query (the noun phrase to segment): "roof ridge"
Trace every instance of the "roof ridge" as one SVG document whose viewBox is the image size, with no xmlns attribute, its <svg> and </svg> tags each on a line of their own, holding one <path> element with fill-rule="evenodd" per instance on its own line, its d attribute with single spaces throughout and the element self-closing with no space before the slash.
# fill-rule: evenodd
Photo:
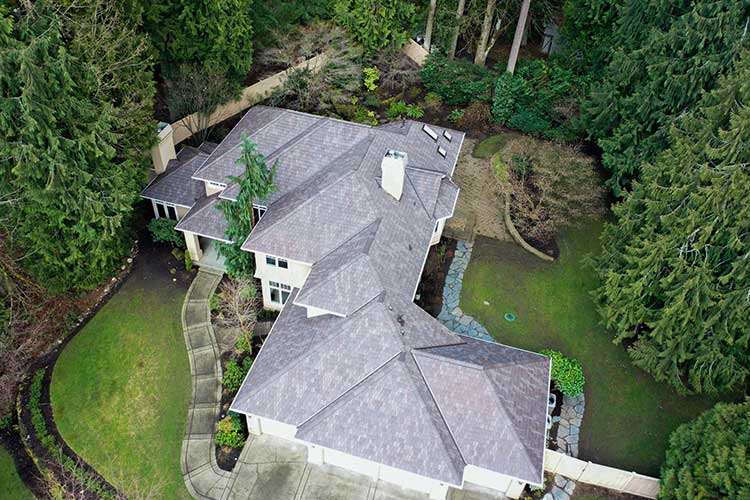
<svg viewBox="0 0 750 500">
<path fill-rule="evenodd" d="M 419 193 L 410 176 L 408 174 L 405 176 L 409 181 L 409 183 L 414 191 L 414 192 L 416 196 L 419 201 L 420 205 L 430 219 L 432 218 L 432 214 L 429 213 Z"/>
<path fill-rule="evenodd" d="M 316 121 L 307 127 L 301 132 L 291 138 L 272 152 L 268 154 L 265 158 L 267 162 L 276 161 L 279 156 L 295 145 L 328 122 L 328 117 L 320 117 L 318 116 Z"/>
<path fill-rule="evenodd" d="M 413 352 L 409 352 L 412 358 L 422 381 L 427 389 L 430 396 L 447 431 L 460 457 L 464 464 L 468 465 L 469 463 L 460 447 L 456 438 L 446 419 L 444 414 L 431 388 L 428 383 L 416 358 L 415 357 Z"/>
<path fill-rule="evenodd" d="M 331 407 L 352 391 L 359 387 L 376 373 L 381 370 L 395 359 L 402 354 L 401 350 L 389 358 L 347 389 L 345 390 L 328 404 L 323 407 L 314 413 L 301 423 L 297 425 L 298 430 L 310 423 L 310 421 Z"/>
<path fill-rule="evenodd" d="M 271 227 L 263 228 L 261 232 L 266 232 L 271 228 L 284 221 L 301 208 L 305 206 L 338 183 L 344 179 L 357 173 L 357 169 L 348 169 L 341 172 L 341 174 L 321 189 L 316 192 L 313 196 L 308 197 L 288 213 L 284 215 L 279 219 L 271 223 Z M 326 169 L 314 175 L 296 188 L 288 192 L 269 206 L 269 209 L 274 205 L 279 203 L 286 198 L 306 188 L 312 181 L 321 177 L 332 170 Z M 329 165 L 368 139 L 372 142 L 372 137 L 363 138 L 360 142 L 359 142 L 327 164 Z M 242 246 L 245 245 L 259 224 L 257 224 L 252 228 L 251 232 L 244 241 Z"/>
<path fill-rule="evenodd" d="M 210 164 L 205 163 L 210 157 L 205 160 L 203 165 L 200 166 L 193 175 L 195 176 L 207 167 L 225 156 L 232 151 L 233 151 L 242 144 L 242 140 L 223 153 L 214 158 Z M 274 108 L 272 109 L 278 109 L 282 111 L 275 117 L 248 136 L 251 137 L 263 130 L 279 119 L 286 111 L 284 108 Z M 242 118 L 229 133 L 227 138 L 234 130 L 242 121 Z M 272 108 L 264 107 L 262 110 L 267 112 Z M 208 180 L 200 178 L 196 180 Z M 247 112 L 243 117 L 247 116 Z"/>
</svg>

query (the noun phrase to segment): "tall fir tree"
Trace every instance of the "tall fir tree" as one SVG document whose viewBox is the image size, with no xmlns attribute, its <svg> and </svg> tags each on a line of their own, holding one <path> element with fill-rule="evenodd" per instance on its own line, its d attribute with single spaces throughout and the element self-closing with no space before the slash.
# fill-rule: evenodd
<svg viewBox="0 0 750 500">
<path fill-rule="evenodd" d="M 129 10 L 142 19 L 145 28 L 149 33 L 162 62 L 162 70 L 169 78 L 180 64 L 201 65 L 209 71 L 226 75 L 239 86 L 242 82 L 252 66 L 253 48 L 253 30 L 252 26 L 253 0 L 166 0 L 162 2 L 152 2 L 145 0 L 128 0 L 130 6 Z"/>
<path fill-rule="evenodd" d="M 241 277 L 252 278 L 254 269 L 254 257 L 252 253 L 244 251 L 241 247 L 256 223 L 253 207 L 254 203 L 266 200 L 276 189 L 274 182 L 278 162 L 269 169 L 264 156 L 257 151 L 257 146 L 247 137 L 242 138 L 242 152 L 236 163 L 244 169 L 244 175 L 230 179 L 239 186 L 239 193 L 236 201 L 223 200 L 218 204 L 228 224 L 226 236 L 232 243 L 219 243 L 218 248 L 219 254 L 225 258 L 225 264 L 228 274 L 233 277 Z"/>
<path fill-rule="evenodd" d="M 23 264 L 42 284 L 55 291 L 90 288 L 97 285 L 118 266 L 132 244 L 131 226 L 133 207 L 147 172 L 149 148 L 155 138 L 155 123 L 151 118 L 155 90 L 148 44 L 111 6 L 97 0 L 74 4 L 75 8 L 65 8 L 48 0 L 33 2 L 33 10 L 15 18 L 5 17 L 13 29 L 0 42 L 0 192 L 5 203 L 0 206 L 2 230 L 24 253 Z"/>
<path fill-rule="evenodd" d="M 703 500 L 746 499 L 750 498 L 750 401 L 738 404 L 730 404 L 720 403 L 691 422 L 683 425 L 673 432 L 670 438 L 665 462 L 661 471 L 661 485 L 658 500 Z"/>
<path fill-rule="evenodd" d="M 750 47 L 750 39 L 745 29 L 750 13 L 750 0 L 690 0 L 666 1 L 628 0 L 617 8 L 617 20 L 611 35 L 601 31 L 608 28 L 610 10 L 604 3 L 602 16 L 592 18 L 596 22 L 604 22 L 600 30 L 593 24 L 590 29 L 601 36 L 594 39 L 594 54 L 601 58 L 602 48 L 595 44 L 602 42 L 609 45 L 604 52 L 613 51 L 600 84 L 594 85 L 592 95 L 582 103 L 582 120 L 591 138 L 596 140 L 603 151 L 602 164 L 612 175 L 609 184 L 615 195 L 621 196 L 638 174 L 642 163 L 653 161 L 659 153 L 669 146 L 669 130 L 672 123 L 698 101 L 703 90 L 710 90 L 715 84 L 717 77 L 730 71 L 742 47 Z M 578 30 L 585 38 L 592 34 L 574 23 L 570 31 Z M 601 3 L 589 0 L 590 5 Z"/>
<path fill-rule="evenodd" d="M 603 283 L 597 292 L 605 325 L 615 332 L 617 342 L 635 341 L 629 352 L 634 363 L 660 380 L 668 382 L 682 392 L 715 393 L 743 387 L 750 373 L 750 205 L 750 165 L 750 51 L 745 51 L 730 77 L 721 77 L 716 90 L 705 94 L 695 110 L 676 122 L 671 131 L 673 146 L 661 155 L 655 163 L 644 165 L 641 181 L 634 183 L 632 191 L 614 210 L 619 222 L 606 226 L 602 236 L 604 251 L 596 264 Z"/>
</svg>

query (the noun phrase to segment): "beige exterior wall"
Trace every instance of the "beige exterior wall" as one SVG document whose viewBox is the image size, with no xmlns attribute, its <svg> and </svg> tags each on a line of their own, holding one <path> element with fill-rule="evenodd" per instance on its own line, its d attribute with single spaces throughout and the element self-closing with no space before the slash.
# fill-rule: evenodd
<svg viewBox="0 0 750 500">
<path fill-rule="evenodd" d="M 203 254 L 202 250 L 200 246 L 199 237 L 195 233 L 187 232 L 183 232 L 186 244 L 188 250 L 192 261 L 197 262 L 202 258 Z"/>
<path fill-rule="evenodd" d="M 215 185 L 206 181 L 204 181 L 206 196 L 210 196 L 216 193 L 223 191 L 226 187 L 226 185 L 220 185 L 222 186 Z"/>
<path fill-rule="evenodd" d="M 437 229 L 433 233 L 430 243 L 431 247 L 436 244 L 440 241 L 447 219 L 440 219 L 437 223 Z"/>
<path fill-rule="evenodd" d="M 187 207 L 180 206 L 176 206 L 176 211 L 178 216 L 178 220 L 181 220 L 186 214 L 189 210 L 189 208 Z"/>
<path fill-rule="evenodd" d="M 284 269 L 266 264 L 266 258 L 267 254 L 256 252 L 255 257 L 256 270 L 254 276 L 261 281 L 262 287 L 263 304 L 264 308 L 274 310 L 281 310 L 281 305 L 270 302 L 270 293 L 269 282 L 272 281 L 291 286 L 293 288 L 301 288 L 310 272 L 311 265 L 295 261 L 288 260 L 288 268 Z"/>
</svg>

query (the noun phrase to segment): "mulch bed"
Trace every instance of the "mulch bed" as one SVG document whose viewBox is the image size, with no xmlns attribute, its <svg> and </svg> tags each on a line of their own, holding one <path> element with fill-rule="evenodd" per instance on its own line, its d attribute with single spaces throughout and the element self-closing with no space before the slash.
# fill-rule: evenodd
<svg viewBox="0 0 750 500">
<path fill-rule="evenodd" d="M 443 292 L 446 277 L 457 245 L 457 241 L 449 238 L 443 237 L 440 243 L 431 247 L 426 260 L 421 280 L 418 286 L 415 303 L 434 317 L 437 317 L 440 312 L 442 306 Z"/>
<path fill-rule="evenodd" d="M 598 500 L 643 500 L 643 497 L 639 497 L 634 495 L 623 493 L 608 489 L 578 482 L 575 488 L 573 498 L 594 498 Z"/>
<path fill-rule="evenodd" d="M 217 464 L 222 470 L 228 471 L 232 471 L 241 453 L 242 448 L 234 448 L 215 445 L 215 452 Z M 221 360 L 222 369 L 224 372 L 229 361 L 234 360 L 241 365 L 244 360 L 248 357 L 255 357 L 259 351 L 262 345 L 262 340 L 257 337 L 253 337 L 252 353 L 243 353 L 239 355 L 233 350 L 222 353 Z M 223 388 L 221 400 L 221 410 L 216 420 L 216 424 L 228 414 L 230 406 L 237 392 L 231 392 Z M 246 439 L 249 434 L 246 425 L 246 419 L 242 417 L 243 434 Z"/>
</svg>

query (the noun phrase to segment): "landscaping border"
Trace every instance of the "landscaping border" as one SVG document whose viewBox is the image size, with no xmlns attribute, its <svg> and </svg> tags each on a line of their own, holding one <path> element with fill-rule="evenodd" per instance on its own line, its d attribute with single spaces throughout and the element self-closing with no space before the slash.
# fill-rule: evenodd
<svg viewBox="0 0 750 500">
<path fill-rule="evenodd" d="M 549 262 L 553 262 L 555 258 L 537 249 L 527 242 L 524 239 L 513 224 L 510 214 L 510 195 L 505 194 L 504 213 L 504 219 L 507 228 L 513 238 L 524 250 L 541 259 Z"/>
<path fill-rule="evenodd" d="M 31 460 L 37 473 L 30 472 L 29 468 L 17 469 L 20 477 L 29 490 L 38 495 L 42 486 L 38 481 L 44 472 L 40 467 L 47 467 L 55 475 L 57 480 L 64 481 L 66 472 L 63 466 L 49 455 L 49 451 L 42 444 L 34 431 L 30 418 L 28 385 L 39 370 L 44 370 L 41 397 L 41 406 L 46 430 L 54 439 L 62 454 L 74 462 L 115 497 L 125 498 L 122 494 L 67 444 L 58 430 L 50 401 L 50 383 L 56 362 L 67 345 L 109 301 L 120 288 L 130 277 L 138 251 L 137 239 L 118 275 L 111 278 L 111 282 L 103 288 L 103 293 L 93 307 L 81 314 L 79 321 L 74 327 L 28 366 L 18 387 L 15 410 L 18 428 L 17 436 L 27 456 L 19 456 L 22 447 L 6 447 L 17 465 Z M 88 491 L 82 496 L 86 498 L 98 498 L 93 492 Z"/>
</svg>

